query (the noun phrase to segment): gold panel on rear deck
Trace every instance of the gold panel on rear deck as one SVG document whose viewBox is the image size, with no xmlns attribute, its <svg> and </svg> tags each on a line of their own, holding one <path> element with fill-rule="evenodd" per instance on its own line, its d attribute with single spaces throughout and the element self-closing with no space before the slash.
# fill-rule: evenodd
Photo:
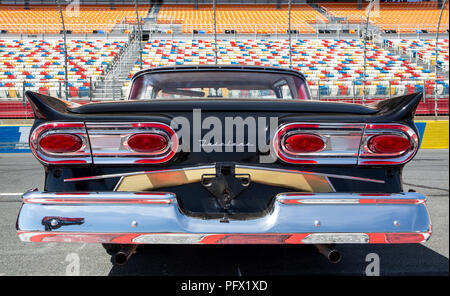
<svg viewBox="0 0 450 296">
<path fill-rule="evenodd" d="M 257 183 L 307 192 L 325 193 L 334 192 L 334 190 L 326 176 L 306 174 L 300 172 L 282 171 L 266 169 L 235 167 L 235 174 L 249 174 L 252 183 Z M 154 190 L 161 188 L 178 186 L 188 184 L 200 182 L 203 174 L 216 174 L 215 166 L 210 168 L 206 168 L 179 170 L 168 170 L 159 172 L 157 171 L 128 176 L 123 176 L 115 191 L 123 191 L 134 192 Z"/>
<path fill-rule="evenodd" d="M 121 179 L 120 184 L 117 186 L 116 191 L 124 191 L 133 192 L 153 190 L 166 187 L 170 187 L 200 182 L 203 174 L 215 174 L 215 167 L 210 168 L 192 169 L 180 170 L 156 171 L 137 175 L 125 176 Z"/>
<path fill-rule="evenodd" d="M 323 193 L 330 192 L 334 192 L 328 180 L 325 176 L 321 176 L 297 173 L 298 172 L 290 172 L 278 171 L 254 168 L 243 168 L 237 167 L 235 171 L 240 174 L 249 174 L 251 177 L 251 182 L 280 187 L 293 189 L 296 190 L 308 192 L 318 192 Z"/>
</svg>

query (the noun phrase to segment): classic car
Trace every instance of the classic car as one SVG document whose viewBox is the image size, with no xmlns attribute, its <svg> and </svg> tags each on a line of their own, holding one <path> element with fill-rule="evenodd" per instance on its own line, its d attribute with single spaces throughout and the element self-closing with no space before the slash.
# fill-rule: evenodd
<svg viewBox="0 0 450 296">
<path fill-rule="evenodd" d="M 91 103 L 82 105 L 28 91 L 26 95 L 36 115 L 29 140 L 32 152 L 45 168 L 45 185 L 43 191 L 31 190 L 23 195 L 23 204 L 17 220 L 17 231 L 21 240 L 29 242 L 82 242 L 102 244 L 117 264 L 124 264 L 140 244 L 313 244 L 332 262 L 340 261 L 340 253 L 334 246 L 338 244 L 361 244 L 422 243 L 431 236 L 431 225 L 425 202 L 427 197 L 414 191 L 404 192 L 402 184 L 402 169 L 419 150 L 419 134 L 413 120 L 415 110 L 422 97 L 421 92 L 384 100 L 368 106 L 357 104 L 312 100 L 306 78 L 296 70 L 247 66 L 229 66 L 211 65 L 155 68 L 141 71 L 133 76 L 128 100 Z"/>
</svg>

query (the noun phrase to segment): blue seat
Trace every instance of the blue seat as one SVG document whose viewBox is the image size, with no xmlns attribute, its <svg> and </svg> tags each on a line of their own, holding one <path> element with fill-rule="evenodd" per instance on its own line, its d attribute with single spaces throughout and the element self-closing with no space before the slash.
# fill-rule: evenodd
<svg viewBox="0 0 450 296">
<path fill-rule="evenodd" d="M 376 90 L 376 95 L 385 95 L 387 94 L 387 90 L 386 86 L 381 85 L 377 85 Z"/>
<path fill-rule="evenodd" d="M 89 91 L 88 87 L 80 87 L 78 92 L 78 96 L 81 97 L 87 97 L 89 95 Z"/>
</svg>

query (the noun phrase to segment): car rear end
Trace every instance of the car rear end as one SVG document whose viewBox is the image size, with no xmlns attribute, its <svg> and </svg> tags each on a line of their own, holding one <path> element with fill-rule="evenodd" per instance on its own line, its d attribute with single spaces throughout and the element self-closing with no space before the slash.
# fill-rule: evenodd
<svg viewBox="0 0 450 296">
<path fill-rule="evenodd" d="M 225 81 L 234 75 L 281 75 L 282 79 L 261 78 L 278 99 L 223 99 L 224 94 L 238 88 L 237 82 L 229 82 L 232 86 L 203 82 L 188 90 L 182 83 L 157 88 L 158 95 L 170 94 L 176 98 L 92 104 L 78 107 L 54 98 L 28 92 L 27 96 L 35 111 L 36 120 L 30 135 L 30 147 L 45 169 L 45 187 L 43 191 L 31 191 L 23 195 L 23 205 L 17 221 L 19 239 L 31 242 L 84 242 L 125 245 L 152 244 L 315 244 L 422 243 L 431 236 L 431 224 L 426 205 L 426 197 L 419 193 L 403 191 L 401 176 L 404 165 L 414 157 L 420 146 L 419 135 L 412 118 L 422 94 L 413 94 L 384 101 L 371 107 L 348 104 L 310 101 L 304 77 L 296 71 L 277 69 L 218 67 L 186 67 L 182 69 L 156 69 L 138 74 L 134 79 L 135 84 L 144 76 L 150 80 L 141 82 L 135 96 L 150 95 L 143 90 L 148 81 L 156 81 L 159 73 L 180 78 L 200 74 L 198 81 L 217 81 L 223 73 Z M 245 82 L 266 96 L 269 92 L 263 86 L 250 79 Z M 285 85 L 298 89 L 286 97 Z M 207 97 L 205 88 L 212 88 L 214 97 Z M 195 99 L 178 99 L 184 95 Z"/>
</svg>

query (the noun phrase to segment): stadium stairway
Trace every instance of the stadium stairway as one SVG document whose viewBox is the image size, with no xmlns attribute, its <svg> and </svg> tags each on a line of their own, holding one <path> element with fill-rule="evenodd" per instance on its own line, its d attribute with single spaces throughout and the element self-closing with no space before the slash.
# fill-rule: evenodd
<svg viewBox="0 0 450 296">
<path fill-rule="evenodd" d="M 155 3 L 157 4 L 153 4 L 149 11 L 149 13 L 147 17 L 148 20 L 154 23 L 158 22 L 157 21 L 157 17 L 159 12 L 161 8 L 161 3 Z"/>
<path fill-rule="evenodd" d="M 126 96 L 127 94 L 123 92 L 122 83 L 128 78 L 129 74 L 135 65 L 139 58 L 139 41 L 136 35 L 134 39 L 133 37 L 129 42 L 127 48 L 122 52 L 117 61 L 112 68 L 108 73 L 104 81 L 98 85 L 93 93 L 93 98 L 96 99 L 108 99 L 117 100 Z"/>
<path fill-rule="evenodd" d="M 331 16 L 332 15 L 330 15 L 320 6 L 316 3 L 308 3 L 309 5 L 321 14 L 327 19 L 330 20 Z"/>
<path fill-rule="evenodd" d="M 412 59 L 411 55 L 402 52 L 395 47 L 391 46 L 385 46 L 384 44 L 383 48 L 389 51 L 394 54 L 399 56 L 399 58 L 404 59 L 410 60 L 410 61 L 415 63 L 416 65 L 424 68 L 425 69 L 429 69 L 430 67 L 430 65 L 417 59 L 415 60 Z M 439 75 L 443 74 L 439 72 L 438 72 Z"/>
<path fill-rule="evenodd" d="M 123 93 L 122 83 L 126 80 L 139 57 L 139 41 L 136 35 L 130 35 L 131 38 L 126 49 L 120 55 L 110 71 L 107 74 L 104 81 L 100 82 L 93 93 L 92 98 L 95 99 L 102 99 L 119 100 L 127 96 L 127 94 Z M 144 22 L 141 29 L 144 30 L 147 24 L 155 23 L 157 18 L 156 18 L 159 8 L 154 8 L 159 5 L 152 5 L 147 11 L 146 15 L 140 15 L 140 17 Z M 156 14 L 154 21 L 152 16 Z"/>
</svg>

